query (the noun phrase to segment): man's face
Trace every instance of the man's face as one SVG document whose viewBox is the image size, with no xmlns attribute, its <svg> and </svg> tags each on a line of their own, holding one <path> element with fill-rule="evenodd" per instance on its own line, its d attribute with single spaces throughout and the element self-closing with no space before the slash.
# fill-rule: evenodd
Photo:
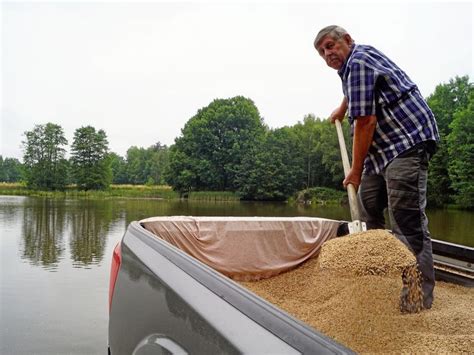
<svg viewBox="0 0 474 355">
<path fill-rule="evenodd" d="M 352 41 L 351 37 L 347 34 L 340 38 L 336 40 L 328 35 L 323 38 L 319 43 L 316 48 L 321 57 L 325 60 L 328 66 L 336 70 L 340 69 L 344 63 L 350 52 Z"/>
</svg>

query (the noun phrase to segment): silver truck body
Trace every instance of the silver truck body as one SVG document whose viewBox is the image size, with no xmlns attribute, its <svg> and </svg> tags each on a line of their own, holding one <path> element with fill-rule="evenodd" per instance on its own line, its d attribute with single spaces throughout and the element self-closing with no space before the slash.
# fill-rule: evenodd
<svg viewBox="0 0 474 355">
<path fill-rule="evenodd" d="M 299 354 L 350 354 L 352 351 L 283 311 L 240 285 L 148 231 L 138 222 L 131 222 L 120 244 L 120 251 L 119 262 L 112 264 L 110 300 L 109 334 L 109 354 Z M 433 240 L 433 251 L 437 279 L 461 284 L 468 287 L 474 287 L 474 248 Z M 347 226 L 343 223 L 337 235 L 347 235 Z"/>
<path fill-rule="evenodd" d="M 115 284 L 110 310 L 109 331 L 109 353 L 114 354 L 250 354 L 346 354 L 352 351 L 313 329 L 219 273 L 144 229 L 138 222 L 131 222 L 121 244 L 121 264 Z"/>
</svg>

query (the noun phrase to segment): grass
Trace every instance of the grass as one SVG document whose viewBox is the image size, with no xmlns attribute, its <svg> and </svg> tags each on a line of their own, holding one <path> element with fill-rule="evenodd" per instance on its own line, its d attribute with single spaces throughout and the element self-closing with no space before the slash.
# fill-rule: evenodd
<svg viewBox="0 0 474 355">
<path fill-rule="evenodd" d="M 300 203 L 320 205 L 329 204 L 339 204 L 343 202 L 347 199 L 347 195 L 345 191 L 342 191 L 324 187 L 314 187 L 312 188 L 306 189 L 298 192 L 295 198 L 296 202 Z"/>
<path fill-rule="evenodd" d="M 189 193 L 188 198 L 189 200 L 210 201 L 239 201 L 240 199 L 236 193 L 227 191 L 194 191 Z"/>
<path fill-rule="evenodd" d="M 74 198 L 95 198 L 99 199 L 110 198 L 138 198 L 161 199 L 171 200 L 180 198 L 180 194 L 172 190 L 171 186 L 163 185 L 112 185 L 106 190 L 101 191 L 97 190 L 89 190 L 87 191 L 79 190 L 73 185 L 67 186 L 64 191 L 48 191 L 28 189 L 24 184 L 18 183 L 0 183 L 0 195 L 12 195 L 33 196 L 57 198 L 63 198 L 67 197 Z M 235 193 L 226 191 L 192 191 L 187 196 L 188 200 L 205 201 L 239 201 L 239 197 Z"/>
<path fill-rule="evenodd" d="M 28 189 L 26 186 L 20 183 L 0 183 L 0 194 L 5 195 L 14 195 L 33 196 L 57 198 L 71 197 L 76 198 L 145 198 L 168 199 L 172 199 L 179 198 L 179 194 L 172 190 L 170 186 L 156 185 L 152 186 L 144 185 L 111 185 L 109 189 L 105 190 L 89 190 L 87 191 L 79 190 L 73 185 L 67 186 L 64 191 L 48 191 Z"/>
<path fill-rule="evenodd" d="M 88 198 L 95 199 L 118 198 L 167 199 L 166 200 L 178 199 L 182 197 L 178 192 L 173 191 L 171 187 L 166 185 L 111 185 L 106 191 L 92 190 L 87 191 L 79 190 L 73 185 L 67 186 L 64 191 L 48 191 L 28 189 L 23 183 L 0 183 L 0 195 L 10 195 L 33 196 L 56 198 Z M 327 188 L 318 187 L 300 191 L 296 196 L 289 199 L 289 202 L 294 202 L 319 205 L 324 204 L 336 204 L 347 199 L 345 192 Z M 228 191 L 192 191 L 185 195 L 188 200 L 197 201 L 239 201 L 240 199 L 236 193 Z"/>
</svg>

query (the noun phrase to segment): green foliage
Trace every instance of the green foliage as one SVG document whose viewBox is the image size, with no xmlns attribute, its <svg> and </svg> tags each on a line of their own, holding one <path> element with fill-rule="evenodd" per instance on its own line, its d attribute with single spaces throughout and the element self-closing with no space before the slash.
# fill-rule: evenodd
<svg viewBox="0 0 474 355">
<path fill-rule="evenodd" d="M 174 187 L 173 189 L 182 193 L 189 192 L 195 186 L 197 186 L 197 177 L 195 171 L 198 170 L 194 168 L 192 159 L 184 152 L 178 149 L 176 145 L 170 146 L 170 161 L 167 170 L 165 174 L 167 183 Z"/>
<path fill-rule="evenodd" d="M 436 154 L 431 158 L 429 166 L 429 171 L 427 189 L 427 200 L 429 206 L 441 206 L 451 202 L 451 197 L 454 193 L 451 187 L 451 180 L 449 176 L 448 169 L 449 156 L 448 151 L 448 145 L 446 141 L 446 137 L 442 136 Z"/>
<path fill-rule="evenodd" d="M 428 97 L 427 101 L 435 116 L 437 121 L 440 134 L 440 142 L 437 152 L 430 161 L 427 199 L 430 206 L 440 206 L 451 202 L 459 198 L 459 188 L 461 181 L 454 182 L 452 179 L 456 175 L 450 162 L 455 161 L 459 158 L 452 155 L 458 149 L 454 146 L 458 144 L 451 136 L 453 127 L 452 123 L 457 112 L 464 110 L 468 107 L 468 104 L 474 88 L 473 83 L 470 82 L 468 76 L 452 78 L 448 83 L 441 84 L 437 86 L 434 93 Z"/>
<path fill-rule="evenodd" d="M 427 99 L 428 104 L 435 115 L 440 133 L 443 136 L 448 136 L 451 130 L 450 125 L 453 119 L 454 113 L 460 109 L 463 109 L 467 107 L 469 100 L 469 96 L 473 89 L 473 83 L 470 82 L 468 76 L 459 77 L 457 76 L 448 83 L 439 84 L 435 89 L 434 93 L 430 95 Z"/>
<path fill-rule="evenodd" d="M 197 114 L 188 121 L 182 131 L 182 135 L 176 139 L 175 143 L 170 152 L 170 161 L 166 176 L 166 181 L 179 191 L 201 190 L 220 191 L 235 191 L 237 187 L 236 179 L 241 163 L 245 156 L 251 152 L 256 142 L 265 130 L 257 108 L 251 100 L 243 97 L 239 96 L 229 99 L 216 99 L 208 106 L 198 110 Z"/>
<path fill-rule="evenodd" d="M 322 185 L 327 184 L 327 174 L 322 173 L 323 166 L 322 163 L 323 155 L 317 144 L 321 141 L 321 133 L 320 122 L 312 115 L 308 115 L 304 117 L 303 122 L 299 122 L 294 126 L 292 128 L 298 138 L 299 151 L 303 159 L 304 169 L 304 186 L 307 187 Z"/>
<path fill-rule="evenodd" d="M 337 136 L 335 126 L 327 120 L 321 120 L 317 119 L 312 115 L 307 115 L 302 122 L 298 122 L 295 126 L 292 127 L 298 137 L 299 149 L 304 159 L 305 181 L 304 187 L 323 186 L 340 189 L 342 186 L 343 175 L 343 170 Z M 350 127 L 346 119 L 343 122 L 343 130 L 345 131 L 346 147 L 351 148 L 351 142 Z"/>
<path fill-rule="evenodd" d="M 188 194 L 187 198 L 190 200 L 197 201 L 239 201 L 240 199 L 236 193 L 228 191 L 193 191 Z"/>
<path fill-rule="evenodd" d="M 472 91 L 469 100 L 468 107 L 459 110 L 454 114 L 454 118 L 449 127 L 452 130 L 448 137 L 448 149 L 450 157 L 448 171 L 452 182 L 452 186 L 456 194 L 455 199 L 458 204 L 465 208 L 474 208 L 474 113 L 474 91 Z"/>
<path fill-rule="evenodd" d="M 27 137 L 23 142 L 24 154 L 23 158 L 26 184 L 30 188 L 48 190 L 63 190 L 67 182 L 68 172 L 68 163 L 65 157 L 65 149 L 62 147 L 68 144 L 61 126 L 52 123 L 48 123 L 44 125 L 36 125 L 32 131 L 27 131 L 23 134 Z"/>
<path fill-rule="evenodd" d="M 293 126 L 270 130 L 265 124 L 252 100 L 238 96 L 227 99 L 217 99 L 198 111 L 185 125 L 175 143 L 169 148 L 159 143 L 147 148 L 131 146 L 124 157 L 108 152 L 106 134 L 89 126 L 76 130 L 71 154 L 72 178 L 80 189 L 105 189 L 112 182 L 116 184 L 134 184 L 151 188 L 168 183 L 177 192 L 169 192 L 175 196 L 184 196 L 194 199 L 210 199 L 285 200 L 301 190 L 299 198 L 316 202 L 327 201 L 334 192 L 323 188 L 335 189 L 342 193 L 343 171 L 336 130 L 328 120 L 321 120 L 310 114 Z M 437 119 L 441 140 L 438 151 L 430 161 L 428 187 L 428 205 L 433 206 L 455 202 L 463 208 L 474 208 L 473 168 L 473 104 L 474 86 L 466 75 L 437 86 L 435 91 L 427 100 Z M 0 181 L 19 181 L 22 177 L 28 189 L 64 190 L 68 180 L 70 166 L 64 156 L 67 142 L 60 126 L 48 123 L 25 133 L 23 166 L 18 160 L 0 157 Z M 347 149 L 351 150 L 351 136 L 348 121 L 343 120 Z M 138 193 L 132 189 L 125 195 Z M 96 192 L 105 196 L 109 192 Z M 89 196 L 89 191 L 83 192 L 84 196 Z"/>
<path fill-rule="evenodd" d="M 340 149 L 338 141 L 337 132 L 334 124 L 331 124 L 327 119 L 321 123 L 321 138 L 318 144 L 318 148 L 322 153 L 322 160 L 323 172 L 329 181 L 321 186 L 332 187 L 330 188 L 341 189 L 342 187 L 342 182 L 344 178 L 344 174 Z M 347 119 L 342 122 L 346 147 L 349 157 L 351 157 L 352 141 L 351 142 L 350 126 Z"/>
<path fill-rule="evenodd" d="M 133 146 L 127 150 L 126 158 L 127 164 L 127 171 L 128 182 L 134 184 L 145 184 L 147 175 L 146 168 L 146 164 L 147 160 L 146 153 L 146 149 Z"/>
<path fill-rule="evenodd" d="M 161 145 L 159 142 L 154 145 L 146 149 L 133 146 L 128 149 L 125 165 L 126 182 L 134 184 L 143 184 L 152 182 L 155 184 L 165 184 L 165 172 L 167 168 L 169 159 L 169 150 L 165 145 Z"/>
<path fill-rule="evenodd" d="M 73 175 L 73 180 L 77 185 L 79 189 L 88 190 L 102 190 L 109 187 L 112 177 L 111 162 L 108 155 L 108 143 L 105 131 L 101 130 L 96 131 L 95 127 L 89 126 L 76 129 L 74 136 L 73 143 L 71 147 L 71 164 Z"/>
<path fill-rule="evenodd" d="M 301 188 L 304 181 L 304 160 L 299 149 L 298 142 L 295 132 L 289 128 L 285 127 L 280 129 L 269 131 L 259 144 L 255 147 L 251 154 L 247 154 L 244 158 L 239 170 L 237 182 L 238 188 L 237 192 L 244 200 L 285 200 Z"/>
<path fill-rule="evenodd" d="M 166 183 L 165 176 L 165 172 L 169 163 L 169 150 L 167 146 L 162 144 L 159 142 L 154 145 L 148 148 L 149 155 L 148 174 L 148 181 L 153 181 L 153 184 L 159 184 L 161 185 Z"/>
<path fill-rule="evenodd" d="M 346 192 L 325 187 L 315 187 L 313 188 L 305 189 L 298 192 L 296 199 L 298 202 L 303 203 L 326 204 L 327 203 L 340 203 L 346 200 Z"/>
<path fill-rule="evenodd" d="M 57 198 L 63 198 L 67 197 L 76 198 L 85 198 L 89 199 L 96 198 L 100 199 L 109 198 L 140 198 L 163 199 L 176 199 L 180 196 L 169 186 L 155 185 L 151 186 L 141 185 L 111 185 L 109 189 L 105 190 L 80 190 L 75 186 L 72 185 L 66 186 L 64 190 L 58 191 L 45 191 L 28 189 L 20 183 L 0 183 L 0 194 L 5 195 L 14 195 L 35 196 Z"/>
<path fill-rule="evenodd" d="M 109 153 L 109 159 L 112 171 L 112 184 L 126 184 L 131 182 L 128 180 L 127 171 L 127 164 L 125 159 L 119 155 L 113 152 Z"/>
<path fill-rule="evenodd" d="M 22 175 L 22 165 L 17 159 L 11 158 L 5 158 L 5 160 L 1 154 L 0 156 L 0 182 L 20 182 Z"/>
</svg>

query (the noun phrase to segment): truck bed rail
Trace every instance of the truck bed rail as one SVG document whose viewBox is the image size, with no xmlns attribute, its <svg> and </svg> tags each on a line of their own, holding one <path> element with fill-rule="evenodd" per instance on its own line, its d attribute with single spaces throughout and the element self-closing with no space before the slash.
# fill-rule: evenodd
<svg viewBox="0 0 474 355">
<path fill-rule="evenodd" d="M 474 248 L 438 240 L 432 239 L 433 256 L 435 267 L 435 275 L 437 280 L 455 283 L 468 287 L 474 287 Z"/>
</svg>

